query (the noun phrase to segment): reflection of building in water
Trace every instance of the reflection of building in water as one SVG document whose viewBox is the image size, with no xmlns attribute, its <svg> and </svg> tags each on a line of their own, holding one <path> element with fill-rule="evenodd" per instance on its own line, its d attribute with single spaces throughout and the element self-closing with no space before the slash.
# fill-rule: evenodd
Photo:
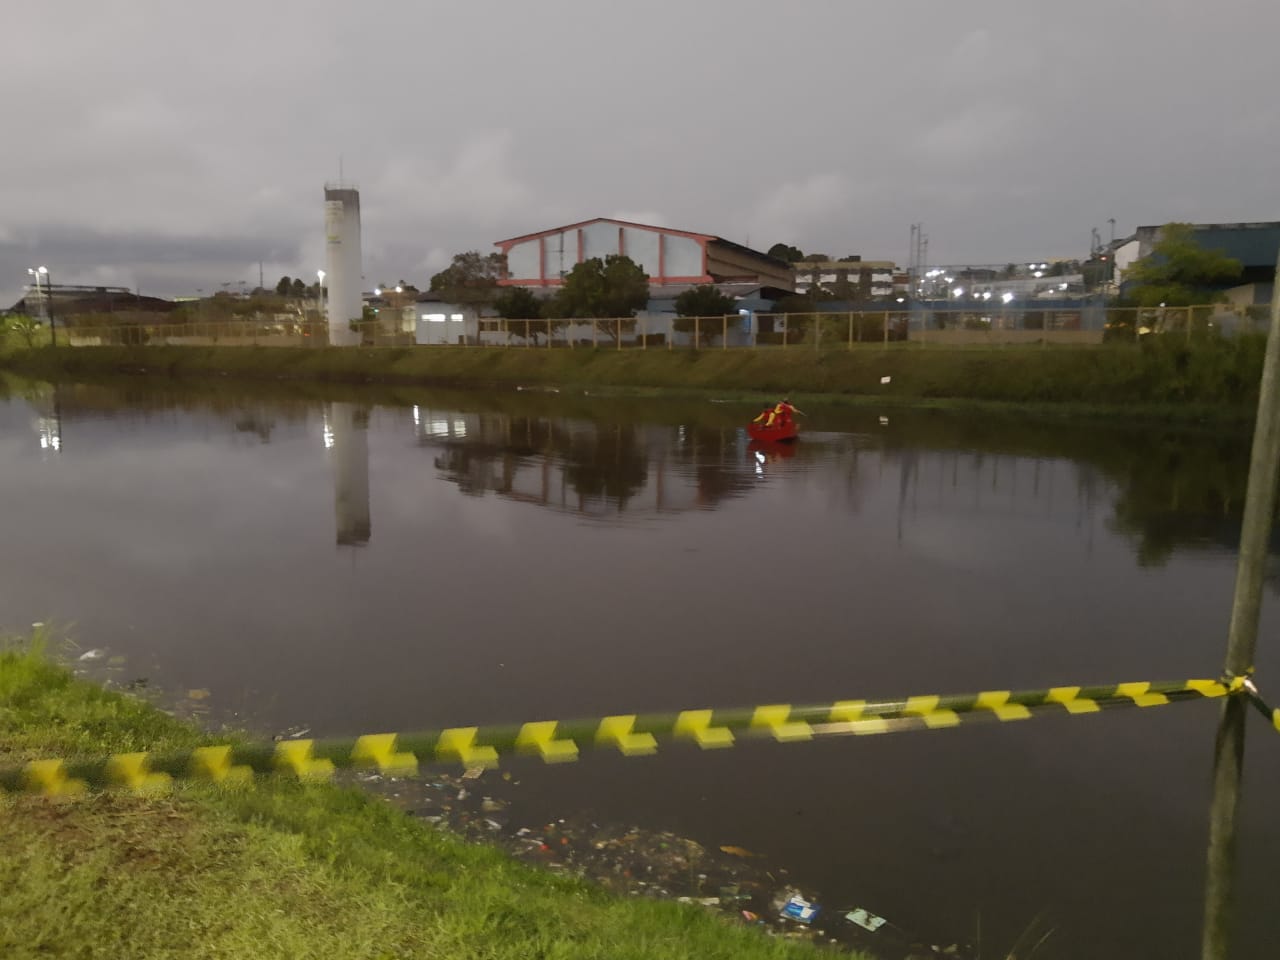
<svg viewBox="0 0 1280 960">
<path fill-rule="evenodd" d="M 330 451 L 334 473 L 334 497 L 337 545 L 364 545 L 371 538 L 371 520 L 369 490 L 368 431 L 369 412 L 367 407 L 346 403 L 333 403 L 328 405 L 325 415 L 324 444 Z"/>
<path fill-rule="evenodd" d="M 507 414 L 438 412 L 415 406 L 413 417 L 420 444 L 441 449 L 434 464 L 465 493 L 477 496 L 492 492 L 507 498 L 589 516 L 675 512 L 713 508 L 722 500 L 741 496 L 753 487 L 753 463 L 748 456 L 745 437 L 736 429 L 605 423 L 565 418 L 514 417 Z"/>
</svg>

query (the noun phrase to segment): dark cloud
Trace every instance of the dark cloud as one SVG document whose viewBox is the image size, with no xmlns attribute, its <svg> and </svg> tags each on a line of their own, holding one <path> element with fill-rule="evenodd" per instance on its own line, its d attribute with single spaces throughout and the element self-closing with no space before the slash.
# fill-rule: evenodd
<svg viewBox="0 0 1280 960">
<path fill-rule="evenodd" d="M 10 45 L 0 69 L 6 90 L 0 118 L 12 133 L 0 195 L 0 293 L 15 292 L 33 256 L 76 281 L 110 265 L 183 293 L 225 281 L 228 268 L 256 283 L 257 259 L 273 259 L 268 272 L 311 275 L 323 254 L 321 187 L 342 170 L 362 188 L 367 276 L 424 280 L 454 252 L 558 222 L 628 210 L 762 247 L 782 239 L 810 249 L 904 259 L 911 222 L 925 221 L 933 261 L 1003 261 L 1082 253 L 1094 226 L 1193 220 L 1271 219 L 1280 216 L 1280 184 L 1270 171 L 1280 140 L 1269 37 L 1280 31 L 1280 5 L 1250 0 L 1148 4 L 1086 0 L 1066 6 L 979 0 L 963 5 L 919 1 L 877 6 L 822 0 L 787 6 L 760 0 L 657 0 L 639 6 L 546 0 L 537 4 L 255 3 L 238 0 L 198 8 L 141 0 L 125 8 L 68 0 L 43 11 L 29 42 Z M 208 237 L 213 252 L 182 264 L 147 252 Z M 105 243 L 91 254 L 57 246 L 67 230 Z"/>
</svg>

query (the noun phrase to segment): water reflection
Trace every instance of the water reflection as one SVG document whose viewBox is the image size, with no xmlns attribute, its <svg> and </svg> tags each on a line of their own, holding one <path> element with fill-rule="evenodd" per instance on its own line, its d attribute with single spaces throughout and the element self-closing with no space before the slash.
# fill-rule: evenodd
<svg viewBox="0 0 1280 960">
<path fill-rule="evenodd" d="M 77 623 L 77 635 L 126 656 L 132 669 L 183 689 L 208 688 L 255 730 L 310 725 L 319 735 L 646 710 L 1197 675 L 1219 664 L 1249 436 L 924 414 L 820 413 L 794 448 L 752 447 L 743 435 L 744 412 L 727 405 L 324 388 L 325 394 L 165 387 L 135 379 L 112 387 L 17 387 L 0 407 L 0 497 L 0 537 L 25 549 L 0 582 L 0 606 L 12 626 L 53 615 Z M 1168 906 L 1194 900 L 1203 850 L 1203 774 L 1212 745 L 1212 711 L 1185 708 L 859 742 L 593 762 L 520 776 L 522 794 L 553 818 L 581 808 L 768 853 L 842 902 L 862 903 L 909 926 L 962 935 L 977 912 L 1006 945 L 1046 906 L 1062 927 L 1060 956 L 1178 955 L 1196 926 Z M 1257 900 L 1279 843 L 1265 803 L 1278 790 L 1274 765 L 1250 765 Z M 1274 943 L 1275 923 L 1263 902 L 1254 910 L 1255 944 Z M 42 442 L 42 418 L 55 420 L 61 454 Z M 1026 871 L 1025 863 L 1085 864 L 1080 870 Z M 1271 648 L 1260 650 L 1260 676 L 1280 671 Z"/>
<path fill-rule="evenodd" d="M 327 406 L 324 415 L 324 445 L 329 451 L 333 468 L 334 507 L 336 526 L 336 543 L 341 546 L 362 546 L 369 542 L 371 535 L 368 432 L 370 411 L 368 407 L 347 403 L 332 403 Z"/>
<path fill-rule="evenodd" d="M 419 445 L 436 450 L 434 465 L 465 494 L 477 497 L 489 494 L 591 518 L 677 513 L 695 509 L 713 509 L 727 499 L 743 496 L 751 490 L 753 474 L 747 458 L 743 431 L 731 428 L 688 425 L 669 426 L 485 413 L 441 412 L 414 406 L 413 419 Z"/>
</svg>

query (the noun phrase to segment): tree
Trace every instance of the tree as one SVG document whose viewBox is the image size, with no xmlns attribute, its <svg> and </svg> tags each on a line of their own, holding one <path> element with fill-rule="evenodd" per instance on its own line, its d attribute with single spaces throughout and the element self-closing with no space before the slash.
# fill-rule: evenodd
<svg viewBox="0 0 1280 960">
<path fill-rule="evenodd" d="M 278 295 L 285 296 L 289 296 L 293 289 L 293 282 L 289 276 L 285 275 L 280 279 L 275 288 Z"/>
<path fill-rule="evenodd" d="M 508 319 L 536 319 L 542 316 L 542 302 L 526 287 L 511 287 L 506 289 L 494 300 L 494 307 L 500 317 Z"/>
<path fill-rule="evenodd" d="M 789 262 L 796 262 L 800 261 L 804 258 L 804 254 L 799 248 L 783 243 L 776 243 L 768 249 L 767 255 L 771 257 Z"/>
<path fill-rule="evenodd" d="M 526 287 L 511 287 L 505 289 L 496 298 L 493 305 L 499 316 L 508 320 L 523 321 L 537 320 L 544 316 L 544 303 Z M 507 323 L 508 334 L 531 339 L 536 345 L 539 334 L 548 332 L 548 323 Z M 550 326 L 563 326 L 562 322 Z"/>
<path fill-rule="evenodd" d="M 22 338 L 28 348 L 33 347 L 36 336 L 40 328 L 40 322 L 27 315 L 17 315 L 9 318 L 5 329 Z"/>
<path fill-rule="evenodd" d="M 307 295 L 309 291 L 308 285 L 301 278 L 297 278 L 292 281 L 291 290 L 292 295 L 296 297 L 302 297 Z"/>
<path fill-rule="evenodd" d="M 709 343 L 713 336 L 723 333 L 723 323 L 712 324 L 708 323 L 698 324 L 691 318 L 700 317 L 713 317 L 720 318 L 734 311 L 734 299 L 723 293 L 714 285 L 706 284 L 688 289 L 677 296 L 675 302 L 678 318 L 672 323 L 675 330 L 686 333 L 698 331 L 704 343 Z"/>
<path fill-rule="evenodd" d="M 682 292 L 675 300 L 675 306 L 678 316 L 683 318 L 703 316 L 721 316 L 731 313 L 734 309 L 734 299 L 720 291 L 717 287 L 711 284 L 704 284 Z"/>
<path fill-rule="evenodd" d="M 480 305 L 493 303 L 498 295 L 498 280 L 502 279 L 506 271 L 506 257 L 500 253 L 482 254 L 478 251 L 469 251 L 453 256 L 450 266 L 431 277 L 430 291 L 438 294 L 448 302 L 460 304 Z"/>
<path fill-rule="evenodd" d="M 601 318 L 632 317 L 636 311 L 647 304 L 649 297 L 649 279 L 640 266 L 624 255 L 609 255 L 604 258 L 590 258 L 576 265 L 565 275 L 562 285 L 551 301 L 552 315 L 568 318 Z"/>
<path fill-rule="evenodd" d="M 1172 223 L 1164 225 L 1150 254 L 1132 264 L 1124 276 L 1131 285 L 1131 294 L 1140 306 L 1183 306 L 1204 304 L 1221 300 L 1220 285 L 1239 278 L 1243 269 L 1240 261 L 1229 257 L 1220 251 L 1204 249 L 1196 240 L 1194 228 L 1188 224 Z"/>
</svg>

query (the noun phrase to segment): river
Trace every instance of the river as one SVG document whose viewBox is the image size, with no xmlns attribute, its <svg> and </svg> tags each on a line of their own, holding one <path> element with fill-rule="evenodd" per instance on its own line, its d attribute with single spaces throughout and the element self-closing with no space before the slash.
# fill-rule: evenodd
<svg viewBox="0 0 1280 960">
<path fill-rule="evenodd" d="M 610 400 L 582 395 L 178 387 L 139 380 L 102 386 L 7 383 L 0 400 L 0 534 L 7 549 L 0 589 L 0 628 L 50 621 L 116 660 L 118 675 L 197 703 L 206 721 L 245 723 L 265 733 L 306 726 L 317 736 L 633 712 L 1214 676 L 1222 664 L 1247 463 L 1247 434 L 903 411 L 812 411 L 794 449 L 755 450 L 743 435 L 751 404 Z M 1216 704 L 1188 703 L 1157 709 L 698 753 L 676 749 L 638 760 L 597 754 L 552 769 L 517 760 L 522 813 L 537 820 L 579 812 L 760 852 L 839 906 L 861 905 L 939 943 L 981 939 L 985 956 L 1002 956 L 1027 926 L 1054 930 L 1037 958 L 1193 957 L 1198 950 L 1209 777 Z M 1269 894 L 1280 829 L 1268 813 L 1280 795 L 1280 739 L 1257 723 L 1249 741 L 1241 848 L 1240 957 L 1272 956 L 1280 925 Z M 1258 667 L 1260 686 L 1280 700 L 1276 576 L 1268 580 Z"/>
</svg>

